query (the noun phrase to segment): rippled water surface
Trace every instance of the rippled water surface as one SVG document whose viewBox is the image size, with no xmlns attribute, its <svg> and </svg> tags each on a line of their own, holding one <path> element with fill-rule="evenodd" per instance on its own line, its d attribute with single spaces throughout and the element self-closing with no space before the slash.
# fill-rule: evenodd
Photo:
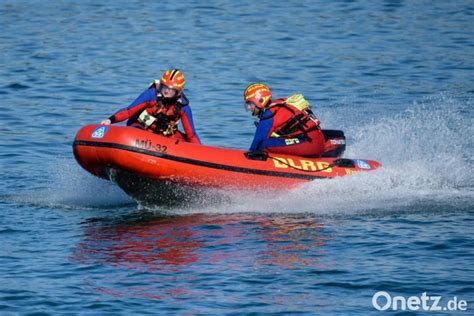
<svg viewBox="0 0 474 316">
<path fill-rule="evenodd" d="M 363 314 L 378 313 L 371 301 L 377 290 L 403 296 L 440 295 L 442 307 L 453 297 L 467 302 L 467 311 L 456 312 L 472 315 L 474 263 L 473 143 L 474 51 L 474 4 L 469 1 L 251 1 L 172 2 L 118 1 L 43 2 L 31 1 L 0 1 L 0 314 L 57 313 L 136 314 L 248 314 L 252 313 Z M 151 81 L 171 66 L 181 68 L 187 79 L 186 89 L 199 135 L 204 143 L 218 146 L 248 148 L 255 125 L 242 106 L 242 90 L 252 81 L 268 82 L 277 98 L 301 91 L 310 101 L 325 128 L 344 130 L 349 141 L 345 157 L 379 160 L 385 166 L 376 172 L 309 184 L 283 195 L 229 193 L 228 199 L 184 208 L 142 208 L 112 184 L 87 174 L 74 160 L 71 145 L 77 130 L 85 124 L 98 122 L 131 102 Z"/>
</svg>

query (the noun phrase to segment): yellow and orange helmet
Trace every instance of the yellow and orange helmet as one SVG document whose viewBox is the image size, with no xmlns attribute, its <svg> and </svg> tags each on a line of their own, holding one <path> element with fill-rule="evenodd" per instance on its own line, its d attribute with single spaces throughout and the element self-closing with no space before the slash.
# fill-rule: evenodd
<svg viewBox="0 0 474 316">
<path fill-rule="evenodd" d="M 184 76 L 180 70 L 176 69 L 172 69 L 167 71 L 162 75 L 160 82 L 163 85 L 176 90 L 178 94 L 182 92 L 183 89 L 185 84 L 185 80 Z"/>
<path fill-rule="evenodd" d="M 270 89 L 265 85 L 261 83 L 253 83 L 246 88 L 244 92 L 244 96 L 245 106 L 248 111 L 254 113 L 255 107 L 261 111 L 267 107 L 271 100 L 272 95 Z"/>
</svg>

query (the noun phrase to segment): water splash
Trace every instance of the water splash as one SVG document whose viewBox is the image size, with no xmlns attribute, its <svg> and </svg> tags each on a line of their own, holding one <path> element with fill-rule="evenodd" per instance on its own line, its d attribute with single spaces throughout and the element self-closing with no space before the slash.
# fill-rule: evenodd
<svg viewBox="0 0 474 316">
<path fill-rule="evenodd" d="M 46 188 L 33 192 L 27 194 L 23 194 L 13 199 L 19 202 L 60 207 L 63 208 L 86 209 L 97 208 L 115 208 L 133 203 L 133 200 L 128 197 L 116 186 L 111 182 L 100 179 L 89 174 L 80 168 L 74 160 L 63 158 L 57 158 L 48 169 L 51 177 Z"/>
<path fill-rule="evenodd" d="M 350 142 L 345 156 L 349 158 L 363 158 L 377 160 L 383 164 L 383 168 L 373 172 L 335 179 L 314 181 L 284 195 L 274 196 L 262 193 L 233 194 L 229 203 L 208 208 L 203 212 L 227 212 L 231 213 L 245 211 L 253 212 L 302 213 L 306 212 L 322 214 L 349 213 L 372 210 L 385 211 L 399 210 L 405 208 L 417 209 L 444 204 L 444 208 L 472 208 L 473 193 L 472 160 L 473 146 L 472 139 L 473 129 L 469 112 L 473 102 L 459 104 L 453 98 L 442 97 L 413 104 L 401 113 L 346 130 Z"/>
</svg>

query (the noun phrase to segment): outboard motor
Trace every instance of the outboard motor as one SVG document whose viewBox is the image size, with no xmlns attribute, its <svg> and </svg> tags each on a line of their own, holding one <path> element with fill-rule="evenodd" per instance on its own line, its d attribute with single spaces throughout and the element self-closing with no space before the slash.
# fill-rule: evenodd
<svg viewBox="0 0 474 316">
<path fill-rule="evenodd" d="M 325 149 L 322 157 L 341 157 L 345 151 L 346 145 L 346 139 L 343 131 L 337 130 L 322 130 L 323 134 L 325 138 Z"/>
</svg>

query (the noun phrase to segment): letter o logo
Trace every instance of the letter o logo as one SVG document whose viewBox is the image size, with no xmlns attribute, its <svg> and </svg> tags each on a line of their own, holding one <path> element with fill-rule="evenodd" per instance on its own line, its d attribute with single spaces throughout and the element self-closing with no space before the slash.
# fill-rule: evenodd
<svg viewBox="0 0 474 316">
<path fill-rule="evenodd" d="M 373 307 L 380 311 L 386 311 L 390 306 L 392 302 L 391 301 L 392 298 L 391 298 L 390 294 L 385 291 L 377 291 L 372 298 L 372 303 Z M 384 297 L 386 301 L 386 303 L 382 306 L 379 305 L 378 301 L 379 297 Z"/>
</svg>

